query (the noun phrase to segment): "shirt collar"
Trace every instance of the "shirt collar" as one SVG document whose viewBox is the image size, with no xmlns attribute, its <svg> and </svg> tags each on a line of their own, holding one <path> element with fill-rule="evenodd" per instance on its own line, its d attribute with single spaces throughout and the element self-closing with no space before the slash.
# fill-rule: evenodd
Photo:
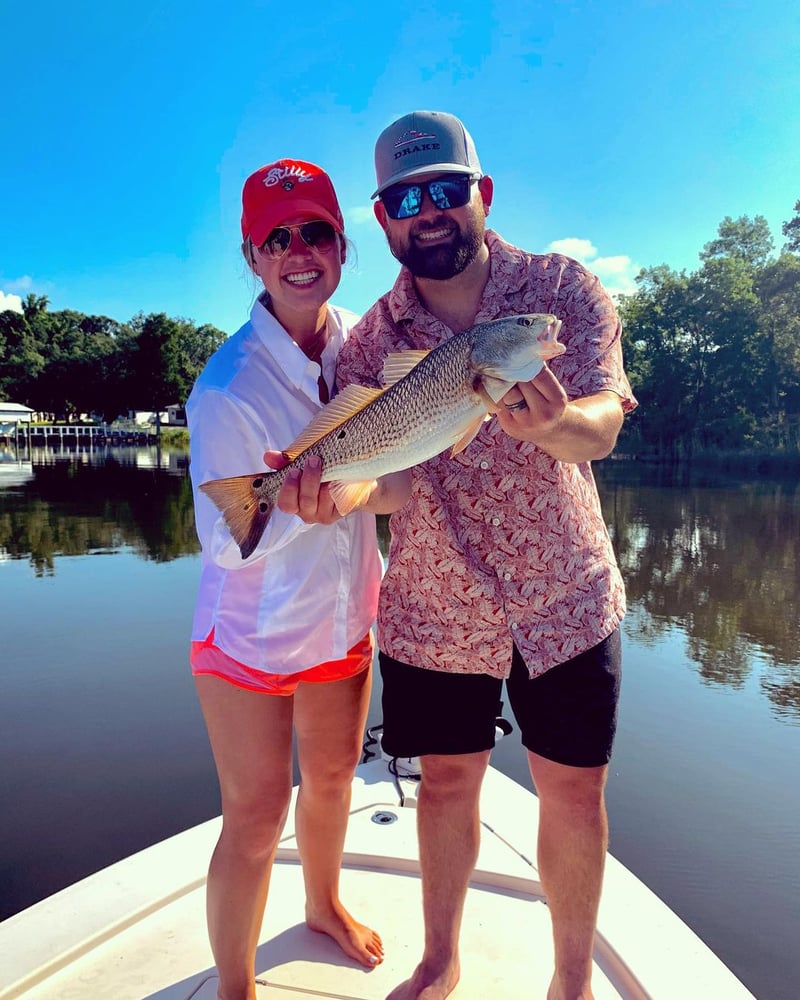
<svg viewBox="0 0 800 1000">
<path fill-rule="evenodd" d="M 301 386 L 307 377 L 310 365 L 315 365 L 292 339 L 267 307 L 268 294 L 264 292 L 256 300 L 251 310 L 250 318 L 254 333 L 266 347 L 288 379 L 297 386 Z M 337 356 L 344 339 L 344 330 L 335 309 L 329 306 L 327 313 L 327 322 L 329 333 L 328 341 L 322 355 L 322 364 L 326 367 Z"/>
</svg>

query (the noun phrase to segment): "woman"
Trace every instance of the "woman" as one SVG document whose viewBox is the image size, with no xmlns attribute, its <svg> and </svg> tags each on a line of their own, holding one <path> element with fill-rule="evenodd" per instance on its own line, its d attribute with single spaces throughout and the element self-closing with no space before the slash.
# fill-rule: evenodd
<svg viewBox="0 0 800 1000">
<path fill-rule="evenodd" d="M 243 191 L 242 248 L 246 263 L 264 286 L 247 323 L 216 352 L 197 381 L 187 403 L 196 522 L 202 546 L 202 573 L 193 629 L 191 663 L 219 777 L 224 825 L 210 864 L 207 892 L 209 938 L 219 974 L 219 1000 L 254 1000 L 254 963 L 275 851 L 288 812 L 292 783 L 292 733 L 294 728 L 301 777 L 296 816 L 297 838 L 303 865 L 308 927 L 332 936 L 348 956 L 369 968 L 383 960 L 380 935 L 351 917 L 338 898 L 338 879 L 349 807 L 351 778 L 359 758 L 370 695 L 373 623 L 381 574 L 374 519 L 386 502 L 385 485 L 374 491 L 364 508 L 340 519 L 324 489 L 320 498 L 320 524 L 309 525 L 276 509 L 256 550 L 245 561 L 211 501 L 197 487 L 209 479 L 245 474 L 264 467 L 264 451 L 285 449 L 333 393 L 336 355 L 358 316 L 328 303 L 339 282 L 346 252 L 342 215 L 329 175 L 312 163 L 284 159 L 260 168 L 246 180 Z"/>
</svg>

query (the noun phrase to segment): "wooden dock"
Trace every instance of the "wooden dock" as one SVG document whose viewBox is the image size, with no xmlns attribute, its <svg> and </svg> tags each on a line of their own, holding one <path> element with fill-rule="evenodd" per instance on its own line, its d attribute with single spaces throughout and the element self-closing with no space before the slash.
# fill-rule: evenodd
<svg viewBox="0 0 800 1000">
<path fill-rule="evenodd" d="M 0 439 L 23 445 L 99 445 L 103 444 L 118 445 L 147 445 L 157 442 L 157 436 L 151 427 L 119 427 L 103 424 L 30 424 L 21 421 L 12 426 L 4 425 L 0 428 Z"/>
</svg>

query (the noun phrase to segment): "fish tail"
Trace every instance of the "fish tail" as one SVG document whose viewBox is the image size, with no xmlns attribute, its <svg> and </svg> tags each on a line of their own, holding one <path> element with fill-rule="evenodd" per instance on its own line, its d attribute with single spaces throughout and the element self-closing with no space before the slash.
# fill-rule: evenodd
<svg viewBox="0 0 800 1000">
<path fill-rule="evenodd" d="M 248 558 L 258 545 L 274 507 L 277 486 L 272 496 L 265 496 L 263 488 L 265 479 L 273 473 L 264 472 L 253 475 L 238 476 L 208 481 L 199 487 L 213 502 L 220 511 L 233 538 L 239 547 L 243 559 Z"/>
</svg>

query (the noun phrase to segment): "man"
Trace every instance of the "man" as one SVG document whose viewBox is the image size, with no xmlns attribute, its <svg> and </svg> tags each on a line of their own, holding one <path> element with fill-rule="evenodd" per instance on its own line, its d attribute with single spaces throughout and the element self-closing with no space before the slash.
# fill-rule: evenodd
<svg viewBox="0 0 800 1000">
<path fill-rule="evenodd" d="M 472 138 L 457 117 L 442 112 L 412 112 L 386 128 L 376 143 L 375 214 L 401 267 L 395 286 L 366 313 L 338 358 L 338 383 L 378 384 L 384 357 L 395 350 L 431 348 L 474 323 L 519 313 L 548 312 L 562 320 L 560 339 L 567 349 L 529 382 L 516 385 L 470 445 L 457 456 L 441 455 L 411 470 L 411 499 L 391 517 L 392 546 L 378 611 L 378 641 L 383 682 L 384 749 L 393 756 L 421 756 L 418 826 L 425 932 L 424 956 L 411 977 L 390 993 L 390 1000 L 444 1000 L 459 981 L 459 931 L 466 891 L 479 848 L 479 792 L 492 749 L 503 678 L 540 801 L 538 863 L 552 918 L 556 965 L 547 1000 L 590 1000 L 591 957 L 607 841 L 604 788 L 615 729 L 621 664 L 619 630 L 625 596 L 589 465 L 612 451 L 625 414 L 636 405 L 622 366 L 619 322 L 612 303 L 596 278 L 575 261 L 557 254 L 532 255 L 508 245 L 484 225 L 493 200 L 493 179 L 483 174 Z M 280 506 L 308 520 L 336 517 L 317 470 L 309 470 L 286 486 Z"/>
</svg>

